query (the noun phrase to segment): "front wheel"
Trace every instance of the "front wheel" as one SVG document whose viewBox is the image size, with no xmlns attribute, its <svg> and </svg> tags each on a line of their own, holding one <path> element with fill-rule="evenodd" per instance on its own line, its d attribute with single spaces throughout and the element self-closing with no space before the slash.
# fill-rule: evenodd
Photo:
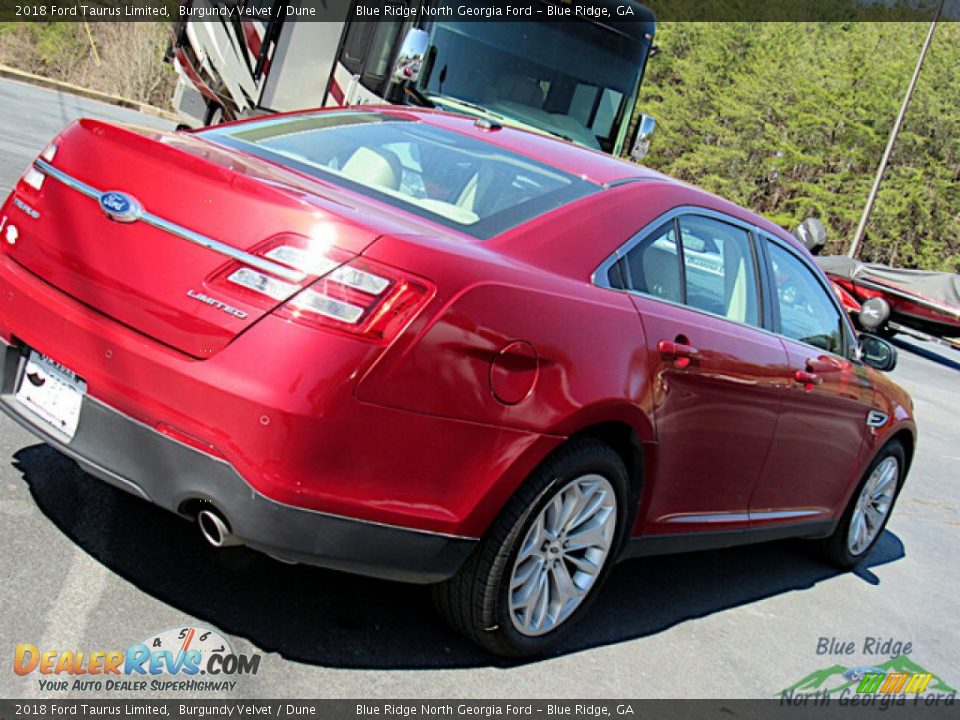
<svg viewBox="0 0 960 720">
<path fill-rule="evenodd" d="M 847 569 L 855 566 L 872 550 L 888 521 L 903 482 L 906 466 L 906 456 L 902 445 L 897 441 L 892 441 L 881 450 L 868 468 L 833 535 L 825 540 L 825 548 L 828 559 L 838 566 Z"/>
<path fill-rule="evenodd" d="M 499 655 L 518 657 L 543 653 L 555 645 L 586 612 L 609 573 L 624 534 L 626 521 L 627 473 L 620 456 L 606 444 L 593 439 L 582 439 L 565 446 L 535 471 L 510 502 L 466 564 L 454 578 L 434 588 L 433 596 L 439 612 L 451 626 L 488 650 Z"/>
</svg>

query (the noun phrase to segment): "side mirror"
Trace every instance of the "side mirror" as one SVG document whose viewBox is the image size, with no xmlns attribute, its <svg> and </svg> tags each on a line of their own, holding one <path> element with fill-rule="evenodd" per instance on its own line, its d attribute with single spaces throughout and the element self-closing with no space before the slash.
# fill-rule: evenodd
<svg viewBox="0 0 960 720">
<path fill-rule="evenodd" d="M 399 51 L 392 75 L 392 80 L 399 83 L 408 82 L 416 82 L 420 76 L 424 60 L 429 44 L 429 34 L 422 29 L 411 28 L 406 35 Z"/>
<path fill-rule="evenodd" d="M 827 236 L 826 230 L 819 218 L 811 217 L 803 221 L 796 229 L 794 234 L 813 255 L 817 255 L 825 245 Z"/>
<path fill-rule="evenodd" d="M 656 127 L 656 121 L 651 115 L 642 114 L 640 117 L 638 131 L 633 146 L 630 151 L 630 157 L 639 162 L 643 160 L 649 152 L 651 139 Z"/>
<path fill-rule="evenodd" d="M 895 347 L 890 343 L 879 337 L 861 332 L 858 341 L 858 351 L 860 359 L 864 364 L 884 372 L 892 371 L 897 365 L 897 352 Z"/>
</svg>

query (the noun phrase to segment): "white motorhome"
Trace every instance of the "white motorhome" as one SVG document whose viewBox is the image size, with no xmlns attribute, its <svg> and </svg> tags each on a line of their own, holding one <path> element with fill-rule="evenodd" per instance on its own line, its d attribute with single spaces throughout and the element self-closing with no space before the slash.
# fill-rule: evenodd
<svg viewBox="0 0 960 720">
<path fill-rule="evenodd" d="M 197 127 L 248 116 L 326 106 L 378 103 L 406 103 L 433 106 L 555 135 L 614 155 L 634 146 L 643 147 L 653 124 L 649 117 L 631 126 L 632 113 L 653 43 L 655 25 L 651 11 L 633 0 L 594 0 L 594 4 L 608 9 L 603 18 L 510 21 L 464 18 L 448 0 L 384 0 L 376 20 L 350 20 L 358 16 L 352 0 L 186 0 L 192 18 L 178 24 L 170 56 L 180 76 L 173 101 L 184 127 Z M 563 12 L 563 0 L 530 0 L 543 6 L 548 18 Z M 312 20 L 304 20 L 290 9 L 312 9 Z M 421 52 L 409 54 L 409 44 L 419 39 Z"/>
</svg>

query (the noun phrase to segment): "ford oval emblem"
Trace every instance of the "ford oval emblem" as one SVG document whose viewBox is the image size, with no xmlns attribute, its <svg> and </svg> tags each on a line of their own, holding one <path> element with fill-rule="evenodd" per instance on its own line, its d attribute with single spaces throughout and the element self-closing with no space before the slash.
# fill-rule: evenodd
<svg viewBox="0 0 960 720">
<path fill-rule="evenodd" d="M 118 222 L 128 223 L 137 221 L 142 216 L 142 207 L 136 199 L 124 193 L 116 191 L 108 191 L 101 194 L 99 198 L 99 204 L 102 211 L 111 219 Z"/>
</svg>

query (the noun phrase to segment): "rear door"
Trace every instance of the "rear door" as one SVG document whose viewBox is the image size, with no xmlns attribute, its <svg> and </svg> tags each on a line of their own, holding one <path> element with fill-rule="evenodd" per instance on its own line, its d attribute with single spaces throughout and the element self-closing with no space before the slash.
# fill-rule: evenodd
<svg viewBox="0 0 960 720">
<path fill-rule="evenodd" d="M 823 520 L 841 505 L 858 464 L 867 430 L 867 416 L 872 407 L 874 387 L 866 368 L 849 358 L 853 337 L 835 297 L 822 277 L 800 253 L 780 242 L 767 239 L 765 244 L 772 299 L 773 321 L 788 355 L 790 388 L 786 392 L 777 431 L 762 479 L 750 505 L 755 523 Z"/>
<path fill-rule="evenodd" d="M 650 496 L 645 533 L 743 529 L 749 524 L 749 502 L 771 443 L 784 387 L 785 350 L 776 337 L 759 329 L 762 321 L 758 267 L 750 229 L 728 217 L 693 210 L 667 215 L 628 243 L 608 271 L 611 284 L 629 289 L 646 331 L 658 441 L 657 484 Z"/>
</svg>

